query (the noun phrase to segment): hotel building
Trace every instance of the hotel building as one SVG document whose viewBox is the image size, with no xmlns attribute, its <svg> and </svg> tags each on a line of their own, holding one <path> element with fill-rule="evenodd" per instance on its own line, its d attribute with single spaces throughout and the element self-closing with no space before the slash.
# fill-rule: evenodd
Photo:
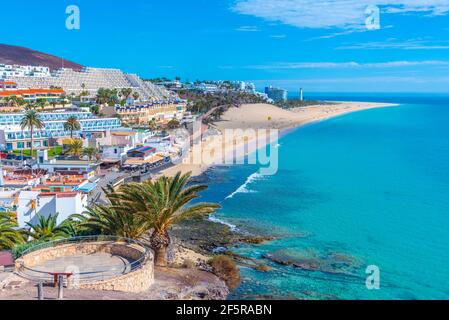
<svg viewBox="0 0 449 320">
<path fill-rule="evenodd" d="M 72 116 L 76 117 L 80 123 L 82 129 L 78 132 L 74 132 L 74 135 L 82 133 L 88 134 L 94 132 L 105 131 L 121 127 L 121 121 L 116 118 L 98 118 L 89 112 L 57 112 L 53 113 L 39 113 L 40 117 L 44 123 L 44 129 L 33 131 L 34 145 L 35 149 L 47 147 L 62 139 L 70 136 L 70 132 L 64 129 L 64 125 L 68 118 Z M 0 145 L 8 150 L 27 149 L 31 148 L 30 133 L 28 130 L 22 130 L 20 124 L 24 115 L 20 113 L 12 113 L 10 114 L 0 114 Z"/>
<path fill-rule="evenodd" d="M 17 88 L 17 83 L 10 81 L 6 81 L 0 80 L 0 91 L 11 90 L 16 90 Z"/>
<path fill-rule="evenodd" d="M 150 82 L 144 81 L 138 76 L 134 74 L 126 74 L 119 69 L 105 68 L 95 68 L 87 67 L 79 71 L 68 68 L 64 68 L 47 73 L 45 72 L 6 72 L 2 73 L 1 64 L 0 67 L 0 75 L 5 81 L 16 82 L 18 88 L 33 88 L 44 89 L 54 87 L 62 88 L 68 95 L 77 95 L 83 92 L 87 92 L 92 99 L 100 88 L 117 89 L 130 88 L 135 92 L 139 93 L 139 99 L 143 101 L 164 101 L 177 98 L 177 95 L 167 90 L 163 87 L 155 85 Z M 26 68 L 29 66 L 22 66 Z"/>
<path fill-rule="evenodd" d="M 288 93 L 287 90 L 279 88 L 275 88 L 275 87 L 270 86 L 265 88 L 265 92 L 269 98 L 276 102 L 285 101 L 287 101 L 288 97 Z"/>
<path fill-rule="evenodd" d="M 22 90 L 8 90 L 0 91 L 0 99 L 8 97 L 17 96 L 15 97 L 23 98 L 25 102 L 34 102 L 38 99 L 44 99 L 48 101 L 58 101 L 62 100 L 65 93 L 63 89 L 24 89 Z M 0 84 L 1 86 L 1 81 Z"/>
<path fill-rule="evenodd" d="M 49 67 L 39 66 L 14 65 L 0 64 L 0 78 L 16 77 L 32 76 L 47 77 L 51 75 Z"/>
<path fill-rule="evenodd" d="M 153 119 L 160 120 L 175 118 L 182 118 L 183 115 L 186 109 L 186 103 L 181 101 L 177 102 L 173 101 L 167 102 L 154 102 L 149 104 L 143 105 L 131 106 L 115 107 L 115 111 L 121 118 L 124 123 L 139 125 L 141 124 L 146 125 Z"/>
</svg>

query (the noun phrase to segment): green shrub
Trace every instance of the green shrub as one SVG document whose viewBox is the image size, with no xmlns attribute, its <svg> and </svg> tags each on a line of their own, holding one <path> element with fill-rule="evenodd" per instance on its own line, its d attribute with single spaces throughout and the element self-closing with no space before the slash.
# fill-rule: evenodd
<svg viewBox="0 0 449 320">
<path fill-rule="evenodd" d="M 12 249 L 12 254 L 14 258 L 15 259 L 16 259 L 22 256 L 23 253 L 30 248 L 34 247 L 35 246 L 47 242 L 45 241 L 39 240 L 36 240 L 28 242 L 18 245 Z"/>
</svg>

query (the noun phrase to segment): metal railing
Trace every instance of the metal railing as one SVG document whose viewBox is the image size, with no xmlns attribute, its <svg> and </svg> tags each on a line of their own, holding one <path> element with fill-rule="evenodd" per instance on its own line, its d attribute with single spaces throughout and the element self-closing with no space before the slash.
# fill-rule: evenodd
<svg viewBox="0 0 449 320">
<path fill-rule="evenodd" d="M 101 235 L 99 236 L 83 236 L 51 241 L 39 244 L 24 251 L 19 259 L 33 252 L 49 248 L 54 248 L 68 244 L 80 244 L 92 242 L 110 242 L 111 245 L 118 243 L 134 244 L 143 249 L 142 254 L 140 258 L 131 262 L 124 263 L 120 268 L 109 266 L 105 266 L 103 268 L 96 266 L 95 270 L 87 271 L 79 270 L 79 272 L 74 272 L 73 276 L 78 283 L 86 284 L 115 278 L 128 273 L 133 272 L 139 269 L 153 257 L 153 251 L 140 241 L 122 237 Z M 49 270 L 45 270 L 45 267 L 37 269 L 37 268 L 28 267 L 24 263 L 18 271 L 20 275 L 32 281 L 39 282 L 53 282 L 53 277 L 52 273 L 57 269 Z"/>
</svg>

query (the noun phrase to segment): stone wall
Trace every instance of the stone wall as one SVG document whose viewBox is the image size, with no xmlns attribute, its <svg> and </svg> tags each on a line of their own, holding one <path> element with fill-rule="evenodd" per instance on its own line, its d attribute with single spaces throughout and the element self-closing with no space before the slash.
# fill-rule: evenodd
<svg viewBox="0 0 449 320">
<path fill-rule="evenodd" d="M 24 266 L 31 268 L 38 265 L 42 265 L 45 261 L 52 260 L 59 257 L 67 257 L 77 255 L 86 255 L 101 252 L 109 253 L 134 260 L 140 259 L 145 255 L 145 250 L 142 246 L 135 244 L 129 244 L 125 242 L 102 241 L 97 242 L 71 243 L 49 248 L 46 248 L 29 253 L 15 261 L 15 268 L 17 273 L 20 274 Z M 141 292 L 149 289 L 154 280 L 154 256 L 152 251 L 148 251 L 146 259 L 139 268 L 131 272 L 112 278 L 101 281 L 97 281 L 89 283 L 82 282 L 75 287 L 83 289 L 104 290 L 132 292 Z"/>
<path fill-rule="evenodd" d="M 154 268 L 153 261 L 145 264 L 140 268 L 134 271 L 112 279 L 101 281 L 96 282 L 88 284 L 82 284 L 77 287 L 83 289 L 101 290 L 108 291 L 119 291 L 139 293 L 148 290 L 154 281 Z"/>
</svg>

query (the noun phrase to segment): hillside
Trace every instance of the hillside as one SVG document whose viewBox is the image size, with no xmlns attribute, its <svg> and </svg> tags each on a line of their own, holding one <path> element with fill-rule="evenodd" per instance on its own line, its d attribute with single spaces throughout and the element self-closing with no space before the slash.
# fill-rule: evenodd
<svg viewBox="0 0 449 320">
<path fill-rule="evenodd" d="M 22 47 L 3 44 L 0 44 L 0 64 L 14 64 L 23 65 L 42 66 L 46 66 L 53 70 L 61 68 L 62 64 L 62 58 L 52 55 L 30 49 Z M 64 67 L 71 68 L 75 70 L 82 70 L 83 66 L 73 62 L 64 59 Z"/>
</svg>

